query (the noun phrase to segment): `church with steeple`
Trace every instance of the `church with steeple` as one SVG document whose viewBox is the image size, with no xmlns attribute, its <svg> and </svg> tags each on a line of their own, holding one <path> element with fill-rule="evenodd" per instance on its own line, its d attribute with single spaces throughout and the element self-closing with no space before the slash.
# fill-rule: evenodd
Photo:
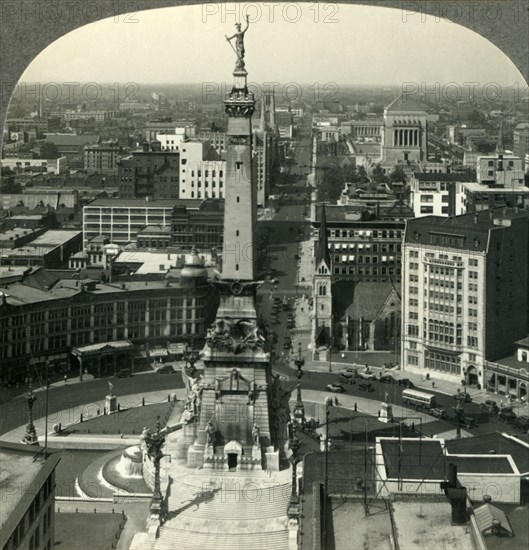
<svg viewBox="0 0 529 550">
<path fill-rule="evenodd" d="M 332 295 L 331 291 L 332 277 L 331 255 L 329 251 L 328 240 L 328 232 L 326 218 L 325 205 L 321 205 L 320 225 L 317 242 L 315 244 L 313 285 L 313 297 L 312 342 L 316 348 L 325 348 L 329 349 L 332 345 L 332 336 L 333 332 L 332 319 Z"/>
</svg>

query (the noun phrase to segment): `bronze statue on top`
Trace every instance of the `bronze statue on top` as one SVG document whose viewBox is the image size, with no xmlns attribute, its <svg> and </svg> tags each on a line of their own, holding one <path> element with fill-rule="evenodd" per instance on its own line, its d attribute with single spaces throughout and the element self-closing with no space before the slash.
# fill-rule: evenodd
<svg viewBox="0 0 529 550">
<path fill-rule="evenodd" d="M 245 51 L 244 44 L 244 36 L 249 27 L 249 17 L 247 14 L 246 19 L 246 27 L 243 31 L 242 28 L 241 23 L 236 23 L 236 32 L 233 36 L 229 37 L 226 36 L 227 41 L 233 46 L 231 42 L 235 37 L 235 46 L 234 50 L 237 56 L 236 69 L 243 69 L 245 65 L 244 60 Z"/>
</svg>

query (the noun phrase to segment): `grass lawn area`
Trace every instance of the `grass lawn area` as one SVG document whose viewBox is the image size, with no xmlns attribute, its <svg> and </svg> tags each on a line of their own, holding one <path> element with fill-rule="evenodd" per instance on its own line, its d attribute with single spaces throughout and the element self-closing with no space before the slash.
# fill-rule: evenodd
<svg viewBox="0 0 529 550">
<path fill-rule="evenodd" d="M 97 434 L 118 435 L 122 433 L 128 435 L 140 435 L 144 427 L 155 429 L 158 416 L 163 427 L 165 424 L 165 419 L 166 415 L 170 410 L 171 403 L 165 402 L 159 404 L 155 404 L 137 407 L 106 415 L 102 415 L 90 419 L 82 423 L 78 423 L 64 429 L 62 433 L 69 434 Z M 182 403 L 176 403 L 175 407 L 183 407 Z"/>
<path fill-rule="evenodd" d="M 55 514 L 55 546 L 64 550 L 72 549 L 81 550 L 109 550 L 117 532 L 119 532 L 119 524 L 124 521 L 121 513 L 112 514 L 104 513 L 61 513 Z"/>
<path fill-rule="evenodd" d="M 63 496 L 68 497 L 77 495 L 75 491 L 75 481 L 77 476 L 92 462 L 109 452 L 107 451 L 68 450 L 62 452 L 62 457 L 56 469 L 56 492 L 57 496 Z"/>
</svg>

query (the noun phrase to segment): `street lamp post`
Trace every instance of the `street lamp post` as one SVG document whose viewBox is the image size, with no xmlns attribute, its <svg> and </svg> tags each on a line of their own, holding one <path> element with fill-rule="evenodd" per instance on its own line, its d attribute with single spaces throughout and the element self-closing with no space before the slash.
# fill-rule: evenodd
<svg viewBox="0 0 529 550">
<path fill-rule="evenodd" d="M 289 436 L 289 446 L 292 452 L 292 453 L 289 459 L 292 465 L 292 477 L 291 500 L 291 504 L 297 504 L 298 500 L 297 487 L 297 473 L 296 471 L 299 460 L 298 453 L 301 443 L 296 436 L 296 422 L 292 422 L 290 425 Z"/>
<path fill-rule="evenodd" d="M 49 374 L 49 361 L 46 361 L 45 366 L 45 374 L 46 378 L 45 383 L 46 384 L 45 389 L 45 417 L 44 450 L 44 457 L 46 460 L 47 456 L 48 432 L 48 414 L 49 392 L 50 383 Z"/>
<path fill-rule="evenodd" d="M 158 419 L 156 426 L 156 432 L 154 433 L 148 432 L 145 437 L 145 441 L 147 448 L 147 453 L 154 466 L 154 488 L 150 506 L 150 512 L 159 516 L 161 521 L 163 522 L 165 515 L 165 510 L 163 498 L 161 491 L 160 470 L 160 461 L 165 456 L 162 451 L 162 447 L 165 442 L 165 436 L 161 431 L 161 425 Z"/>
<path fill-rule="evenodd" d="M 25 398 L 28 406 L 29 412 L 29 420 L 28 424 L 26 428 L 26 433 L 22 442 L 29 445 L 34 445 L 38 443 L 38 439 L 35 427 L 33 423 L 33 412 L 32 412 L 34 404 L 37 398 L 33 391 L 32 381 L 30 378 L 29 385 L 29 391 Z"/>
<path fill-rule="evenodd" d="M 294 410 L 294 418 L 296 422 L 302 426 L 305 424 L 304 404 L 302 400 L 301 385 L 301 378 L 303 377 L 304 373 L 302 369 L 305 363 L 305 359 L 301 356 L 301 341 L 298 347 L 298 355 L 294 362 L 297 369 L 296 375 L 298 380 L 297 385 L 297 397 L 296 404 Z"/>
<path fill-rule="evenodd" d="M 327 538 L 327 511 L 328 489 L 328 460 L 329 438 L 329 429 L 328 431 L 330 409 L 332 405 L 332 397 L 327 397 L 325 401 L 325 422 L 326 430 L 325 428 L 324 471 L 324 483 L 323 506 L 323 514 L 322 545 L 325 549 Z"/>
</svg>

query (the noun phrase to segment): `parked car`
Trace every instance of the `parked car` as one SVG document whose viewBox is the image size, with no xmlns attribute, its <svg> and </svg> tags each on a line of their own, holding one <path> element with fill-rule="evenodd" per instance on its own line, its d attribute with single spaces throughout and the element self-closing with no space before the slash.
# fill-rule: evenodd
<svg viewBox="0 0 529 550">
<path fill-rule="evenodd" d="M 370 371 L 359 372 L 359 377 L 360 377 L 365 380 L 372 380 L 376 379 L 376 378 L 375 374 Z"/>
<path fill-rule="evenodd" d="M 358 385 L 358 389 L 362 391 L 371 392 L 375 391 L 373 385 L 369 382 L 363 382 L 365 383 L 361 383 Z"/>
<path fill-rule="evenodd" d="M 170 365 L 165 365 L 158 368 L 157 368 L 156 372 L 160 374 L 166 374 L 173 373 L 175 372 L 173 367 Z"/>
<path fill-rule="evenodd" d="M 397 380 L 397 384 L 406 388 L 411 389 L 415 388 L 415 386 L 409 379 L 405 378 L 402 378 Z"/>
<path fill-rule="evenodd" d="M 345 388 L 340 384 L 328 384 L 326 387 L 327 390 L 336 393 L 341 393 L 345 392 Z"/>
<path fill-rule="evenodd" d="M 470 394 L 469 394 L 465 392 L 460 392 L 456 394 L 453 395 L 454 399 L 462 401 L 463 403 L 467 403 L 472 402 L 472 398 L 471 398 Z"/>
<path fill-rule="evenodd" d="M 131 370 L 126 368 L 125 368 L 118 371 L 117 376 L 119 378 L 124 378 L 132 376 Z"/>
<path fill-rule="evenodd" d="M 354 377 L 358 377 L 358 371 L 357 367 L 347 367 L 346 370 L 348 373 L 352 373 L 356 376 Z"/>
<path fill-rule="evenodd" d="M 516 419 L 516 415 L 513 410 L 512 407 L 506 406 L 508 407 L 501 407 L 498 413 L 498 417 L 499 419 L 510 423 L 510 422 L 514 422 Z"/>
<path fill-rule="evenodd" d="M 338 378 L 340 382 L 350 384 L 355 384 L 355 377 L 353 373 L 341 373 Z"/>
<path fill-rule="evenodd" d="M 396 384 L 396 382 L 395 378 L 390 375 L 384 375 L 380 377 L 379 380 L 381 383 L 390 384 Z"/>
<path fill-rule="evenodd" d="M 474 428 L 476 425 L 474 418 L 469 416 L 464 416 L 462 419 L 462 423 L 467 429 Z"/>
<path fill-rule="evenodd" d="M 441 408 L 431 408 L 429 412 L 429 414 L 435 417 L 440 419 L 444 419 L 448 418 L 448 415 L 445 409 Z"/>
<path fill-rule="evenodd" d="M 513 425 L 516 428 L 522 431 L 523 432 L 525 432 L 529 430 L 529 416 L 519 416 L 514 420 Z"/>
<path fill-rule="evenodd" d="M 484 410 L 490 414 L 496 414 L 499 410 L 499 408 L 495 400 L 486 400 L 485 402 L 481 404 L 481 406 Z"/>
</svg>

